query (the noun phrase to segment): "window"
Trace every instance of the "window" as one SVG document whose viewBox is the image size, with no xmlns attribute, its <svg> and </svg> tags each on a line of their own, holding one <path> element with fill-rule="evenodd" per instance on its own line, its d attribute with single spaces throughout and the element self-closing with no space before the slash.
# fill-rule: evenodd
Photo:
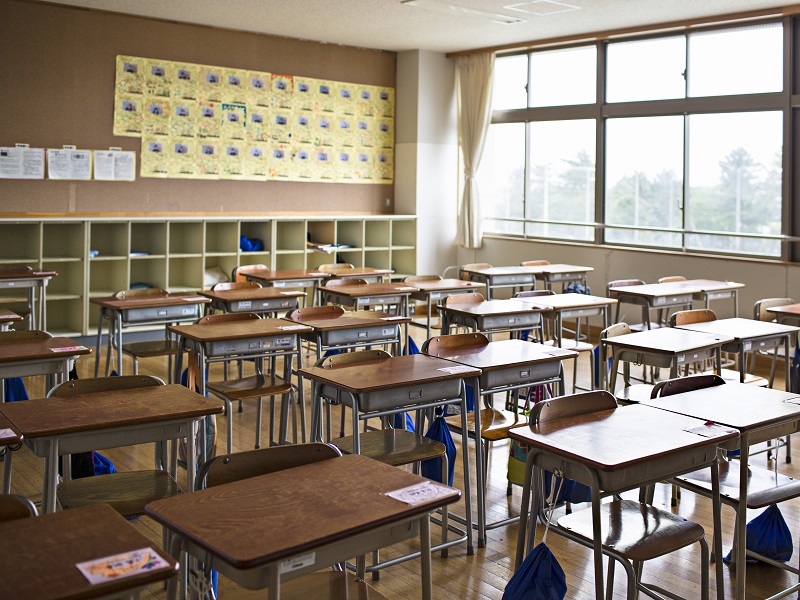
<svg viewBox="0 0 800 600">
<path fill-rule="evenodd" d="M 483 216 L 486 221 L 483 226 L 494 232 L 519 235 L 523 234 L 525 171 L 525 123 L 512 123 L 491 126 L 485 148 L 480 170 L 479 185 L 479 194 Z"/>
<path fill-rule="evenodd" d="M 518 55 L 495 61 L 493 81 L 493 110 L 499 110 L 525 108 L 528 104 L 527 97 L 527 79 L 528 59 L 527 55 Z"/>
<path fill-rule="evenodd" d="M 686 61 L 686 48 L 685 39 L 681 36 L 609 44 L 607 51 L 607 102 L 641 101 L 684 97 L 686 86 L 683 74 Z"/>
<path fill-rule="evenodd" d="M 535 53 L 531 55 L 530 66 L 530 106 L 537 107 L 595 103 L 596 99 L 596 49 L 593 45 L 575 48 Z M 565 73 L 569 73 L 569 84 L 565 85 Z"/>
</svg>

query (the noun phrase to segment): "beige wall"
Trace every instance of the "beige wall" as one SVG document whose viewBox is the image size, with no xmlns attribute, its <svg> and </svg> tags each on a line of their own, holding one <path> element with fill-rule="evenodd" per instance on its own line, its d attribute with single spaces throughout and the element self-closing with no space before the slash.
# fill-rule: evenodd
<svg viewBox="0 0 800 600">
<path fill-rule="evenodd" d="M 115 59 L 121 54 L 273 72 L 384 86 L 396 86 L 396 53 L 378 51 L 239 32 L 14 0 L 0 0 L 0 39 L 4 45 L 0 71 L 0 147 L 24 142 L 34 147 L 57 148 L 70 143 L 82 149 L 106 149 L 113 146 L 139 151 L 140 139 L 112 136 Z M 199 181 L 139 179 L 132 183 L 40 181 L 0 181 L 0 213 L 37 212 L 277 212 L 392 213 L 393 186 L 281 182 Z"/>
</svg>

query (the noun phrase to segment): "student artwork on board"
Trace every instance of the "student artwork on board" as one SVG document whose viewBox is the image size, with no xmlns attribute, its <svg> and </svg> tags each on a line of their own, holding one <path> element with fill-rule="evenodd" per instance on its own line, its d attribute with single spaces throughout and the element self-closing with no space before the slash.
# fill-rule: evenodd
<svg viewBox="0 0 800 600">
<path fill-rule="evenodd" d="M 144 103 L 144 97 L 140 95 L 125 94 L 121 94 L 117 96 L 114 114 L 114 120 L 113 131 L 114 135 L 140 137 L 142 133 L 142 111 Z"/>
<path fill-rule="evenodd" d="M 304 144 L 296 147 L 292 153 L 292 179 L 298 181 L 311 181 L 313 177 L 313 162 L 314 148 L 312 145 Z"/>
<path fill-rule="evenodd" d="M 314 132 L 314 143 L 318 146 L 333 146 L 336 135 L 334 128 L 333 117 L 325 114 L 318 114 L 316 116 L 316 126 Z"/>
<path fill-rule="evenodd" d="M 356 132 L 355 130 L 356 145 L 365 148 L 373 148 L 376 144 L 376 140 L 377 124 L 374 118 L 361 116 L 356 119 Z"/>
<path fill-rule="evenodd" d="M 306 78 L 300 78 L 294 77 L 295 86 L 294 91 L 294 96 L 292 104 L 295 111 L 306 112 L 313 112 L 315 109 L 315 96 L 314 91 L 318 82 L 314 79 Z"/>
<path fill-rule="evenodd" d="M 314 154 L 314 179 L 321 181 L 333 180 L 336 172 L 334 165 L 333 158 L 335 151 L 329 147 L 316 147 Z"/>
<path fill-rule="evenodd" d="M 270 125 L 270 129 L 271 139 L 277 143 L 290 143 L 292 136 L 291 111 L 284 110 L 278 111 L 273 109 L 272 114 L 272 119 Z"/>
<path fill-rule="evenodd" d="M 394 90 L 390 88 L 379 88 L 377 96 L 378 96 L 377 101 L 378 110 L 376 114 L 383 117 L 394 117 L 395 105 Z"/>
<path fill-rule="evenodd" d="M 220 161 L 218 151 L 219 146 L 216 141 L 208 139 L 198 141 L 199 149 L 197 153 L 197 173 L 198 177 L 208 179 L 218 179 L 220 171 Z"/>
<path fill-rule="evenodd" d="M 198 107 L 196 102 L 189 100 L 180 99 L 173 101 L 172 109 L 172 113 L 170 117 L 170 135 L 174 137 L 185 137 L 194 138 L 197 134 L 197 126 L 196 121 L 198 113 Z"/>
<path fill-rule="evenodd" d="M 270 73 L 264 73 L 250 71 L 246 73 L 248 85 L 249 94 L 247 102 L 250 106 L 267 107 L 271 107 L 270 77 Z"/>
<path fill-rule="evenodd" d="M 353 146 L 354 144 L 355 135 L 353 131 L 353 122 L 351 118 L 342 115 L 337 121 L 337 130 L 336 143 L 340 146 Z"/>
<path fill-rule="evenodd" d="M 385 117 L 377 120 L 377 134 L 376 139 L 378 148 L 391 149 L 394 145 L 394 127 L 393 120 Z"/>
<path fill-rule="evenodd" d="M 169 166 L 170 160 L 166 145 L 170 140 L 162 137 L 158 137 L 142 136 L 142 155 L 140 163 L 140 177 L 165 178 L 169 176 Z"/>
<path fill-rule="evenodd" d="M 197 82 L 198 70 L 195 65 L 175 63 L 171 63 L 172 81 L 172 94 L 173 98 L 185 100 L 197 100 Z"/>
<path fill-rule="evenodd" d="M 374 99 L 375 95 L 375 90 L 371 87 L 360 87 L 356 89 L 356 113 L 360 116 L 374 116 L 376 107 Z"/>
<path fill-rule="evenodd" d="M 131 57 L 126 57 L 118 56 L 116 68 L 116 94 L 135 94 L 139 95 L 144 94 L 145 90 L 144 81 L 144 60 Z"/>
<path fill-rule="evenodd" d="M 318 113 L 335 113 L 336 100 L 333 94 L 334 91 L 331 82 L 318 80 L 316 83 L 316 95 L 314 109 Z"/>
<path fill-rule="evenodd" d="M 171 97 L 172 92 L 171 77 L 167 64 L 162 61 L 149 60 L 145 62 L 145 79 L 146 93 L 151 96 L 167 98 Z"/>
<path fill-rule="evenodd" d="M 243 70 L 231 69 L 225 69 L 223 76 L 223 98 L 226 103 L 243 105 L 247 104 L 249 97 L 249 92 L 247 84 L 247 72 Z"/>
<path fill-rule="evenodd" d="M 255 180 L 266 181 L 268 177 L 269 167 L 269 159 L 271 148 L 270 144 L 262 142 L 250 142 L 246 148 L 246 155 L 244 158 L 244 178 L 250 180 Z"/>
<path fill-rule="evenodd" d="M 218 103 L 223 101 L 223 87 L 222 83 L 223 69 L 214 67 L 203 66 L 199 68 L 198 87 L 198 99 L 207 102 L 214 102 Z"/>
<path fill-rule="evenodd" d="M 354 179 L 354 163 L 352 159 L 353 155 L 353 149 L 344 147 L 345 148 L 338 148 L 335 153 L 335 159 L 336 179 L 340 181 L 350 181 Z"/>
<path fill-rule="evenodd" d="M 355 154 L 354 179 L 364 182 L 369 182 L 373 181 L 373 164 L 371 151 L 363 149 L 353 153 Z"/>
<path fill-rule="evenodd" d="M 158 136 L 170 136 L 170 122 L 172 110 L 171 100 L 168 98 L 151 98 L 146 105 L 146 111 L 143 118 L 143 122 L 144 134 Z"/>
<path fill-rule="evenodd" d="M 271 151 L 269 165 L 269 179 L 289 180 L 291 172 L 290 165 L 290 154 L 288 145 L 282 144 L 273 144 Z"/>
<path fill-rule="evenodd" d="M 292 76 L 287 75 L 271 74 L 270 88 L 272 95 L 272 108 L 282 110 L 290 110 L 292 107 L 292 102 L 294 90 L 294 82 Z"/>
<path fill-rule="evenodd" d="M 213 102 L 204 102 L 200 101 L 198 105 L 199 114 L 196 119 L 197 125 L 197 135 L 201 138 L 220 138 L 221 134 L 221 129 L 222 110 L 220 104 Z"/>
<path fill-rule="evenodd" d="M 312 124 L 314 117 L 313 112 L 311 115 L 306 111 L 294 111 L 292 115 L 292 137 L 295 143 L 304 144 L 309 144 L 313 143 L 314 135 Z"/>
<path fill-rule="evenodd" d="M 336 96 L 336 104 L 335 109 L 338 114 L 351 116 L 356 114 L 356 98 L 355 87 L 347 84 L 338 84 L 335 86 Z"/>
<path fill-rule="evenodd" d="M 221 104 L 222 122 L 220 137 L 229 140 L 243 140 L 246 138 L 247 116 L 246 106 L 237 104 Z"/>
<path fill-rule="evenodd" d="M 169 169 L 170 177 L 179 178 L 195 178 L 197 174 L 197 168 L 196 145 L 195 141 L 190 139 L 173 139 L 170 146 L 171 150 Z"/>
<path fill-rule="evenodd" d="M 239 145 L 225 145 L 223 154 L 220 158 L 220 179 L 242 179 L 244 176 L 244 162 L 243 147 Z"/>
<path fill-rule="evenodd" d="M 374 167 L 375 178 L 380 181 L 385 182 L 391 181 L 394 169 L 393 158 L 393 152 L 390 150 L 380 150 L 375 157 Z"/>
<path fill-rule="evenodd" d="M 270 114 L 265 111 L 262 112 L 263 107 L 256 107 L 256 112 L 250 112 L 248 116 L 246 139 L 252 142 L 266 142 L 271 139 L 269 135 L 270 130 L 269 123 L 265 121 Z"/>
</svg>

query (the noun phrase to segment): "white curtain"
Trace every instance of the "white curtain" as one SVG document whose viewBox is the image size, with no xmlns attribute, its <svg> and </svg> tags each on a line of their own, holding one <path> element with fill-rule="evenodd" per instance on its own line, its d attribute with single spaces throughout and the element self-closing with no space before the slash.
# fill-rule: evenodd
<svg viewBox="0 0 800 600">
<path fill-rule="evenodd" d="M 456 65 L 456 77 L 458 108 L 458 138 L 463 160 L 464 172 L 463 195 L 458 207 L 458 228 L 457 243 L 467 249 L 480 248 L 481 242 L 479 195 L 476 177 L 491 119 L 491 103 L 494 56 L 492 52 L 458 57 Z"/>
</svg>

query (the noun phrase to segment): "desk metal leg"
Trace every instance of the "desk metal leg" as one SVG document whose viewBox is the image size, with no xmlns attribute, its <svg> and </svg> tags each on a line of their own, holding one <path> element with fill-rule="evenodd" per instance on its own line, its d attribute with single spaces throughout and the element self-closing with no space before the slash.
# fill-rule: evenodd
<svg viewBox="0 0 800 600">
<path fill-rule="evenodd" d="M 58 438 L 53 438 L 50 443 L 48 454 L 46 458 L 44 484 L 42 506 L 45 513 L 53 513 L 56 509 L 56 493 L 58 482 L 58 465 L 59 445 Z"/>
<path fill-rule="evenodd" d="M 3 494 L 9 495 L 11 492 L 12 460 L 13 456 L 13 452 L 10 447 L 6 447 L 4 458 L 3 490 Z"/>
<path fill-rule="evenodd" d="M 95 360 L 94 377 L 97 378 L 99 374 L 100 355 L 100 351 L 102 338 L 103 324 L 105 317 L 105 309 L 101 307 L 99 315 L 97 335 L 95 347 Z M 109 341 L 110 344 L 110 338 Z"/>
<path fill-rule="evenodd" d="M 735 596 L 736 600 L 745 600 L 746 568 L 746 548 L 747 492 L 749 453 L 749 441 L 747 433 L 742 432 L 740 439 L 740 473 L 739 508 L 736 512 L 735 530 L 736 545 L 732 553 L 733 558 L 731 567 L 735 560 L 736 575 L 736 583 Z M 720 562 L 720 555 L 715 559 Z"/>
<path fill-rule="evenodd" d="M 475 402 L 474 411 L 474 425 L 475 431 L 474 438 L 476 454 L 475 459 L 476 471 L 478 526 L 478 547 L 481 548 L 485 546 L 486 540 L 486 503 L 484 481 L 483 451 L 481 433 L 481 409 L 483 401 L 480 385 L 480 380 L 476 377 L 472 382 L 474 393 Z M 513 402 L 518 402 L 515 398 Z M 464 452 L 465 456 L 469 452 Z"/>
<path fill-rule="evenodd" d="M 715 560 L 715 572 L 717 595 L 718 600 L 724 600 L 724 580 L 722 554 L 721 504 L 719 480 L 719 459 L 711 465 L 712 485 L 713 531 L 714 529 L 714 536 L 712 541 Z"/>
<path fill-rule="evenodd" d="M 422 594 L 423 600 L 432 600 L 433 596 L 432 589 L 432 570 L 431 549 L 430 526 L 430 519 L 427 513 L 420 519 L 420 536 L 421 568 L 421 574 Z"/>
</svg>

